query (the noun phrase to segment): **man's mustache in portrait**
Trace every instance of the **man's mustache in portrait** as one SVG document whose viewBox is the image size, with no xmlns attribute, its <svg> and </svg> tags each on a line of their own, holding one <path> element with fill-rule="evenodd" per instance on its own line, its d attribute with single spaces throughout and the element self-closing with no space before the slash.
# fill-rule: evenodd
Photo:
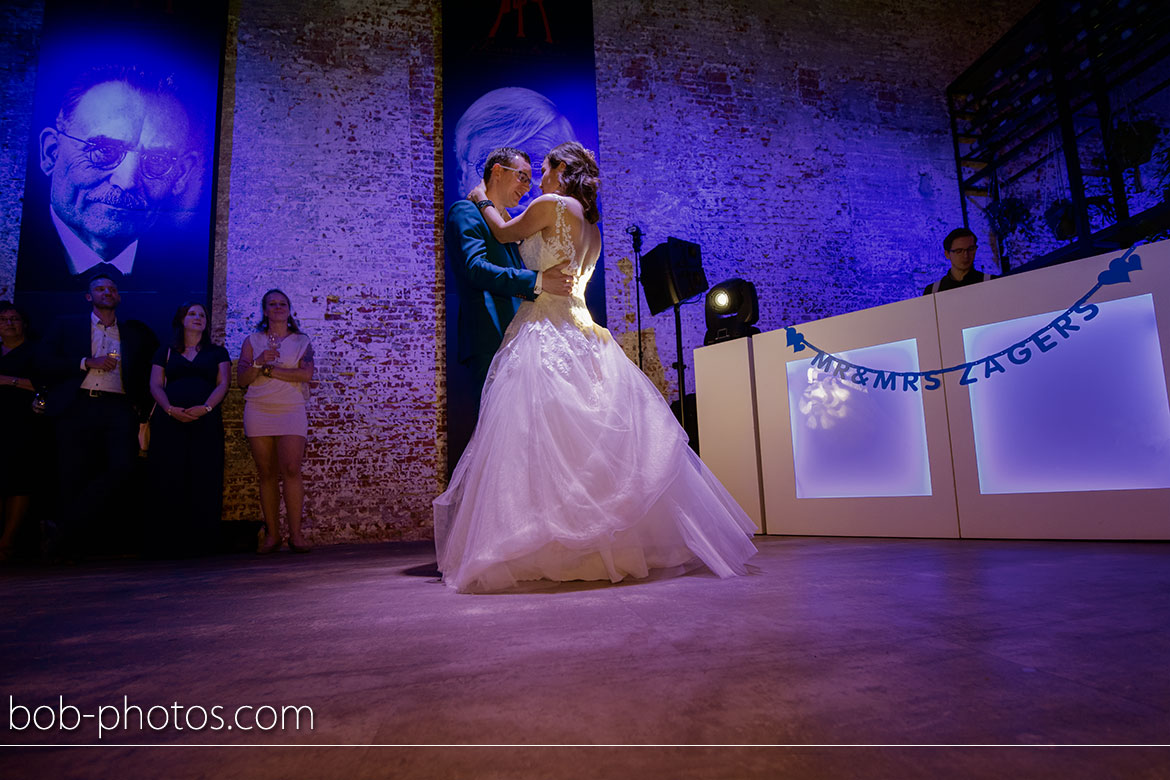
<svg viewBox="0 0 1170 780">
<path fill-rule="evenodd" d="M 115 185 L 94 194 L 89 200 L 122 209 L 133 210 L 147 210 L 147 202 L 143 197 L 124 190 Z"/>
</svg>

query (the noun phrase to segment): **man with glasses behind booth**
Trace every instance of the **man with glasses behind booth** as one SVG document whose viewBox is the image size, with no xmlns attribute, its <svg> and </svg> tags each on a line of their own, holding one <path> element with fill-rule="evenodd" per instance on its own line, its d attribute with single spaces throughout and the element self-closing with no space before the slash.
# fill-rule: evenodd
<svg viewBox="0 0 1170 780">
<path fill-rule="evenodd" d="M 46 179 L 33 175 L 25 202 L 16 281 L 17 295 L 39 310 L 58 311 L 84 287 L 84 280 L 99 272 L 110 276 L 122 291 L 152 291 L 169 312 L 177 301 L 205 293 L 208 261 L 206 225 L 191 225 L 199 190 L 199 155 L 193 150 L 191 120 L 170 79 L 154 77 L 135 67 L 104 66 L 85 71 L 65 92 L 55 117 L 38 133 L 35 163 Z M 67 292 L 67 299 L 44 297 Z"/>
<path fill-rule="evenodd" d="M 967 228 L 957 228 L 949 233 L 944 240 L 944 249 L 951 266 L 947 273 L 939 280 L 925 287 L 923 295 L 928 295 L 980 282 L 994 278 L 974 268 L 974 263 L 977 246 L 977 240 L 975 234 Z"/>
</svg>

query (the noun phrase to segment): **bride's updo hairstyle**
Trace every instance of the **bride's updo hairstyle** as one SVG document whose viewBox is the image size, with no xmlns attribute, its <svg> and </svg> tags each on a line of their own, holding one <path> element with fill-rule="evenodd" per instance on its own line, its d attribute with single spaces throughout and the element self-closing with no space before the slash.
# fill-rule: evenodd
<svg viewBox="0 0 1170 780">
<path fill-rule="evenodd" d="M 553 148 L 546 156 L 551 168 L 564 164 L 566 168 L 559 174 L 564 192 L 580 201 L 584 208 L 584 216 L 589 223 L 597 223 L 600 217 L 597 205 L 597 194 L 600 183 L 598 166 L 592 152 L 576 141 L 568 141 Z"/>
</svg>

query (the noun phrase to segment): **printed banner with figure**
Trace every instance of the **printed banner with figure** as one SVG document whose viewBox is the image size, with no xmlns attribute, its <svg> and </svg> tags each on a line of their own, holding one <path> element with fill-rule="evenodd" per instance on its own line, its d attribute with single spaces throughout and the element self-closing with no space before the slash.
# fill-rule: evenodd
<svg viewBox="0 0 1170 780">
<path fill-rule="evenodd" d="M 462 257 L 458 276 L 452 273 L 452 253 L 466 253 L 466 231 L 483 227 L 473 212 L 452 218 L 452 206 L 467 196 L 483 178 L 485 161 L 493 151 L 506 146 L 526 153 L 532 171 L 508 169 L 516 185 L 507 197 L 520 201 L 511 216 L 517 215 L 540 191 L 541 164 L 548 151 L 565 141 L 577 141 L 595 154 L 599 164 L 592 7 L 590 0 L 490 0 L 478 3 L 445 4 L 443 10 L 443 135 L 445 211 L 448 215 L 445 246 L 446 260 L 448 467 L 452 470 L 475 426 L 480 392 L 493 354 L 522 291 L 509 289 L 489 292 L 469 278 L 484 270 L 477 261 Z M 599 259 L 584 296 L 594 322 L 605 326 L 604 263 Z M 496 269 L 506 265 L 511 275 L 524 274 L 514 248 L 502 248 L 489 240 L 488 260 Z M 604 191 L 599 197 L 604 220 Z"/>
<path fill-rule="evenodd" d="M 117 0 L 97 4 L 80 0 L 47 0 L 30 137 L 16 279 L 16 298 L 29 312 L 35 326 L 43 327 L 58 314 L 84 311 L 86 282 L 100 273 L 117 281 L 122 297 L 119 317 L 143 320 L 162 335 L 169 331 L 172 312 L 185 301 L 205 302 L 209 291 L 215 134 L 226 12 L 223 0 Z"/>
</svg>

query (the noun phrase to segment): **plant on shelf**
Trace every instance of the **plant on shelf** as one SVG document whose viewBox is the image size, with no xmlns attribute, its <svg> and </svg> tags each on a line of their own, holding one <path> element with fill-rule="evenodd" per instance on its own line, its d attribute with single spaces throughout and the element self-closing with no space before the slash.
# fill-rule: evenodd
<svg viewBox="0 0 1170 780">
<path fill-rule="evenodd" d="M 1142 120 L 1118 122 L 1113 128 L 1112 141 L 1112 157 L 1123 170 L 1136 168 L 1150 161 L 1154 149 L 1162 133 L 1162 128 L 1152 119 L 1140 119 Z"/>
<path fill-rule="evenodd" d="M 1114 125 L 1111 142 L 1113 159 L 1120 168 L 1133 170 L 1135 191 L 1144 192 L 1140 167 L 1151 161 L 1159 141 L 1163 133 L 1163 129 L 1153 118 L 1120 122 Z"/>
<path fill-rule="evenodd" d="M 1027 204 L 1021 197 L 1006 197 L 994 201 L 986 207 L 985 212 L 989 225 L 1000 238 L 1006 238 L 1030 220 L 1032 216 Z"/>
<path fill-rule="evenodd" d="M 1062 198 L 1053 202 L 1044 212 L 1044 219 L 1055 238 L 1061 241 L 1066 241 L 1076 236 L 1076 219 L 1072 201 L 1066 198 Z"/>
<path fill-rule="evenodd" d="M 1009 239 L 1014 233 L 1022 228 L 1027 232 L 1027 227 L 1032 217 L 1031 212 L 1026 202 L 1020 197 L 1009 196 L 995 200 L 984 209 L 984 213 L 998 246 L 998 254 L 1001 267 L 1006 273 L 1009 265 L 1007 248 Z"/>
</svg>

